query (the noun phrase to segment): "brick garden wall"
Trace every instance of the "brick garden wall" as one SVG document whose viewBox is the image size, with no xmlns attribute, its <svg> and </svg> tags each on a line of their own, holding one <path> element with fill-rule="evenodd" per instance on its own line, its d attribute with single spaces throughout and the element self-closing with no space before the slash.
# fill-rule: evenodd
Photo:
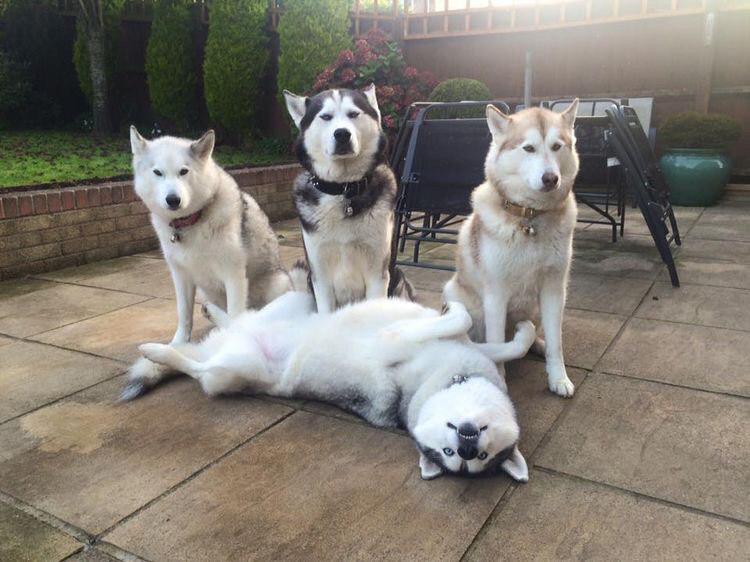
<svg viewBox="0 0 750 562">
<path fill-rule="evenodd" d="M 158 242 L 152 228 L 146 207 L 135 195 L 131 182 L 107 182 L 99 185 L 5 193 L 0 190 L 0 280 L 53 270 L 150 250 L 158 247 Z M 250 168 L 231 171 L 241 189 L 254 197 L 273 222 L 295 216 L 291 195 L 292 181 L 299 171 L 297 164 L 260 168 Z"/>
</svg>

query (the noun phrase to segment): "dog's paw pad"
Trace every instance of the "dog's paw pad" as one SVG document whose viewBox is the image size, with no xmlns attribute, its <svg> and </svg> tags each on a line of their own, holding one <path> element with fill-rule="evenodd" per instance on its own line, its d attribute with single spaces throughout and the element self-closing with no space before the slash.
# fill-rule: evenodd
<svg viewBox="0 0 750 562">
<path fill-rule="evenodd" d="M 560 396 L 565 397 L 572 397 L 575 390 L 575 386 L 567 377 L 559 379 L 553 380 L 549 380 L 549 387 L 552 392 Z"/>
</svg>

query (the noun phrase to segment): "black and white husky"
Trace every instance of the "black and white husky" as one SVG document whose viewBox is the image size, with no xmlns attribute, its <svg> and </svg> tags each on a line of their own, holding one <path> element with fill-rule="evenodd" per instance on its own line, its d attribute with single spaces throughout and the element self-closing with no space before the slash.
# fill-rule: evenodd
<svg viewBox="0 0 750 562">
<path fill-rule="evenodd" d="M 386 139 L 381 126 L 375 89 L 372 85 L 362 91 L 343 89 L 328 90 L 309 98 L 284 92 L 289 113 L 300 132 L 296 145 L 298 158 L 305 170 L 297 178 L 294 188 L 294 201 L 302 225 L 304 242 L 311 273 L 311 281 L 319 312 L 331 312 L 345 304 L 394 294 L 412 296 L 413 290 L 399 270 L 390 268 L 390 257 L 394 207 L 397 187 L 394 175 L 386 162 Z"/>
<path fill-rule="evenodd" d="M 213 160 L 214 134 L 211 130 L 195 141 L 167 136 L 147 141 L 131 126 L 130 134 L 133 157 L 135 191 L 149 209 L 152 222 L 174 283 L 177 304 L 178 324 L 172 343 L 183 343 L 190 340 L 196 291 L 200 291 L 203 299 L 220 307 L 234 318 L 249 307 L 260 308 L 292 287 L 292 281 L 280 263 L 278 242 L 270 226 L 268 218 L 253 198 L 241 192 L 234 179 Z M 130 382 L 123 392 L 123 399 L 134 398 L 162 379 L 161 369 L 142 358 L 130 369 Z"/>
<path fill-rule="evenodd" d="M 219 326 L 200 344 L 144 344 L 140 348 L 145 357 L 196 378 L 209 396 L 245 389 L 274 396 L 317 399 L 338 405 L 381 427 L 406 427 L 420 450 L 421 477 L 428 479 L 444 474 L 477 475 L 503 470 L 519 481 L 528 480 L 528 467 L 517 446 L 520 431 L 504 380 L 494 363 L 523 357 L 536 337 L 532 322 L 519 322 L 514 339 L 503 344 L 474 344 L 466 336 L 472 321 L 463 305 L 451 302 L 444 313 L 401 299 L 374 299 L 346 306 L 331 314 L 315 313 L 315 301 L 309 293 L 296 291 L 285 294 L 259 311 L 248 311 L 231 321 L 212 307 L 210 312 Z"/>
</svg>

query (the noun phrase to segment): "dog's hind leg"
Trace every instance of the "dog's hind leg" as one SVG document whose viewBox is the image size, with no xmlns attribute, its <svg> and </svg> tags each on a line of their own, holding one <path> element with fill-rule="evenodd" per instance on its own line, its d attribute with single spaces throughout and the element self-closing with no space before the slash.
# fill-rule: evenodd
<svg viewBox="0 0 750 562">
<path fill-rule="evenodd" d="M 535 327 L 532 322 L 528 321 L 518 322 L 516 328 L 516 332 L 513 339 L 509 342 L 503 343 L 477 343 L 473 345 L 485 355 L 496 363 L 505 362 L 521 358 L 526 355 L 530 347 L 534 344 L 536 337 L 536 332 Z"/>
<path fill-rule="evenodd" d="M 424 318 L 400 320 L 390 325 L 382 331 L 381 335 L 390 340 L 394 340 L 404 343 L 419 343 L 437 339 L 458 337 L 467 333 L 472 324 L 471 317 L 466 309 L 461 303 L 451 302 L 446 305 L 446 311 L 441 315 Z"/>
<path fill-rule="evenodd" d="M 230 322 L 230 316 L 221 308 L 213 303 L 207 302 L 202 305 L 201 309 L 203 316 L 213 323 L 216 326 L 220 328 L 226 328 Z"/>
<path fill-rule="evenodd" d="M 200 379 L 203 369 L 203 363 L 195 360 L 182 353 L 172 346 L 158 343 L 147 343 L 139 346 L 139 350 L 143 353 L 144 357 L 155 363 L 166 366 L 172 370 L 184 373 L 196 379 Z"/>
</svg>

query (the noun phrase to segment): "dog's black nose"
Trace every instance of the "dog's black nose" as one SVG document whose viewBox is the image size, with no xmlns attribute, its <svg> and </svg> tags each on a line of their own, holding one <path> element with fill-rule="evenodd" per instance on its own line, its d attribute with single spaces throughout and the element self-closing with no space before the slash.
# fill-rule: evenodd
<svg viewBox="0 0 750 562">
<path fill-rule="evenodd" d="M 460 424 L 457 430 L 459 438 L 465 440 L 474 440 L 478 439 L 480 432 L 476 425 L 468 422 Z"/>
<path fill-rule="evenodd" d="M 170 210 L 175 210 L 180 207 L 181 200 L 179 196 L 175 194 L 168 194 L 166 197 L 166 202 Z"/>
<path fill-rule="evenodd" d="M 478 454 L 478 449 L 474 446 L 469 444 L 465 444 L 458 447 L 457 451 L 460 457 L 466 460 L 470 460 L 475 458 Z"/>
<path fill-rule="evenodd" d="M 340 143 L 349 141 L 351 137 L 351 133 L 348 129 L 344 128 L 340 128 L 335 130 L 333 134 L 336 141 Z"/>
<path fill-rule="evenodd" d="M 559 179 L 558 175 L 554 173 L 550 172 L 545 172 L 542 177 L 542 181 L 545 191 L 549 191 L 557 187 Z"/>
</svg>

